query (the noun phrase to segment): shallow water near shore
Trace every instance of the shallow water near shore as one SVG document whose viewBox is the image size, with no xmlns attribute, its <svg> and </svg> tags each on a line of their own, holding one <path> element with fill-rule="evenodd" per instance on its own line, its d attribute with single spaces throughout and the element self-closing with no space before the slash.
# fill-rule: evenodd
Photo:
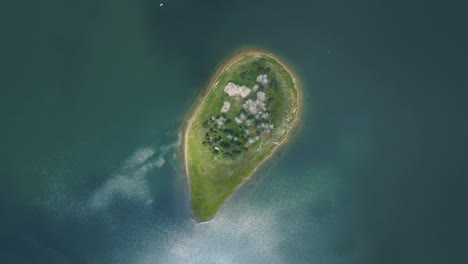
<svg viewBox="0 0 468 264">
<path fill-rule="evenodd" d="M 464 70 L 468 41 L 461 28 L 465 6 L 372 1 L 297 1 L 293 2 L 249 0 L 233 1 L 165 1 L 163 8 L 156 1 L 81 1 L 76 3 L 48 0 L 25 4 L 20 1 L 8 2 L 1 17 L 4 36 L 0 45 L 2 54 L 1 102 L 0 231 L 0 263 L 389 263 L 431 263 L 458 262 L 463 255 L 463 233 L 467 215 L 460 208 L 466 183 L 463 146 L 467 128 L 463 122 L 466 79 Z M 263 48 L 291 65 L 301 84 L 304 105 L 300 123 L 292 138 L 243 185 L 211 222 L 198 224 L 191 219 L 187 184 L 180 155 L 181 128 L 188 111 L 220 63 L 244 46 Z"/>
</svg>

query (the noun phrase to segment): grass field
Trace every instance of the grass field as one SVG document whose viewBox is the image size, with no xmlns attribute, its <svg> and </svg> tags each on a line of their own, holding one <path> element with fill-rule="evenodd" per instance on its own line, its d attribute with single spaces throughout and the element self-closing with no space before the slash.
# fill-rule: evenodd
<svg viewBox="0 0 468 264">
<path fill-rule="evenodd" d="M 204 221 L 212 219 L 218 210 L 240 184 L 244 182 L 255 170 L 286 138 L 289 131 L 293 126 L 297 118 L 298 112 L 298 91 L 291 73 L 273 57 L 264 53 L 256 52 L 241 54 L 224 66 L 204 99 L 195 110 L 188 123 L 185 133 L 185 154 L 186 168 L 189 178 L 191 197 L 192 216 L 199 221 Z M 230 96 L 225 91 L 225 87 L 229 83 L 249 88 L 250 92 L 247 97 L 235 96 Z M 229 110 L 225 112 L 220 111 L 226 104 L 230 105 Z M 261 75 L 267 77 L 267 81 L 258 81 Z"/>
</svg>

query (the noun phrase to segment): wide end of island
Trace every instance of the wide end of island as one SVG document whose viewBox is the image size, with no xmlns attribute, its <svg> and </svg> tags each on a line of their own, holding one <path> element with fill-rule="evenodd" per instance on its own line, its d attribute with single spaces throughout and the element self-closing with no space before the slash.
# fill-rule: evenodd
<svg viewBox="0 0 468 264">
<path fill-rule="evenodd" d="M 265 52 L 255 51 L 247 51 L 238 54 L 231 58 L 217 71 L 216 75 L 209 84 L 206 91 L 193 111 L 189 116 L 185 128 L 183 150 L 185 168 L 188 178 L 191 202 L 192 217 L 199 222 L 208 221 L 214 217 L 220 208 L 243 182 L 251 176 L 258 167 L 276 151 L 279 146 L 285 142 L 298 119 L 299 111 L 299 91 L 294 77 L 290 70 L 273 55 Z"/>
</svg>

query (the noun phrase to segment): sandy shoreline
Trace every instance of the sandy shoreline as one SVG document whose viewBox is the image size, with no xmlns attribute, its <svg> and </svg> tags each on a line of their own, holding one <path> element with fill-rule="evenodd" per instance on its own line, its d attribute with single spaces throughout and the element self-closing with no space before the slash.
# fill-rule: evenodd
<svg viewBox="0 0 468 264">
<path fill-rule="evenodd" d="M 218 66 L 216 70 L 208 84 L 206 89 L 197 101 L 195 108 L 193 108 L 185 123 L 183 141 L 183 151 L 184 169 L 187 176 L 189 190 L 191 217 L 198 223 L 204 223 L 212 221 L 217 215 L 227 202 L 246 181 L 250 179 L 257 170 L 260 167 L 276 153 L 279 148 L 289 141 L 291 136 L 297 127 L 301 116 L 302 104 L 302 93 L 300 86 L 296 77 L 289 67 L 282 62 L 279 58 L 266 51 L 256 49 L 254 50 L 246 50 L 238 52 L 226 61 Z M 257 55 L 261 54 L 265 54 L 275 59 L 279 64 L 283 66 L 293 79 L 294 87 L 297 91 L 297 107 L 293 124 L 287 132 L 286 136 L 260 164 L 253 170 L 251 174 L 242 181 L 236 188 L 224 201 L 211 220 L 204 221 L 200 221 L 194 217 L 191 207 L 191 192 L 190 177 L 188 169 L 187 152 L 188 131 L 191 126 L 196 114 L 210 92 L 217 84 L 216 82 L 220 76 L 222 72 L 244 55 L 248 55 L 249 54 Z"/>
</svg>

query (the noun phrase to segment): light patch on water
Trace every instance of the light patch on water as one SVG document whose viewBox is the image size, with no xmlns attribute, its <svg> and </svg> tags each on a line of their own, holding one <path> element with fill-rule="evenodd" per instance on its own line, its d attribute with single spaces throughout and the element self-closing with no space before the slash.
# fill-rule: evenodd
<svg viewBox="0 0 468 264">
<path fill-rule="evenodd" d="M 114 197 L 118 195 L 124 198 L 137 201 L 144 200 L 149 195 L 149 191 L 146 185 L 146 180 L 143 173 L 139 175 L 133 175 L 129 177 L 128 175 L 122 175 L 116 176 L 106 181 L 102 187 L 95 191 L 90 200 L 89 204 L 92 209 L 97 210 L 102 210 L 108 207 Z"/>
<path fill-rule="evenodd" d="M 164 157 L 172 150 L 176 148 L 180 145 L 180 138 L 175 142 L 167 145 L 163 145 L 155 148 L 149 147 L 144 147 L 139 149 L 123 162 L 121 167 L 93 193 L 89 201 L 89 207 L 95 211 L 104 210 L 110 205 L 113 200 L 117 197 L 136 202 L 142 202 L 147 203 L 147 201 L 151 200 L 149 187 L 147 181 L 148 174 L 155 168 L 161 169 L 166 162 Z"/>
<path fill-rule="evenodd" d="M 125 161 L 123 162 L 123 166 L 116 171 L 110 178 L 105 181 L 103 185 L 96 190 L 92 195 L 89 202 L 89 207 L 94 210 L 103 210 L 107 208 L 114 198 L 118 196 L 128 200 L 137 201 L 148 200 L 150 193 L 147 185 L 146 178 L 147 173 L 155 166 L 155 162 L 151 161 L 151 159 L 156 153 L 155 149 L 148 147 L 138 149 L 138 150 Z"/>
<path fill-rule="evenodd" d="M 153 239 L 146 237 L 147 248 L 139 252 L 132 263 L 143 264 L 157 263 L 186 264 L 220 263 L 224 264 L 253 263 L 259 264 L 292 263 L 290 257 L 284 254 L 290 250 L 289 246 L 306 232 L 312 236 L 316 236 L 315 244 L 309 246 L 319 248 L 323 239 L 320 235 L 325 224 L 332 223 L 334 218 L 336 202 L 336 188 L 339 183 L 338 171 L 328 168 L 316 170 L 292 170 L 282 177 L 278 179 L 274 185 L 262 185 L 273 199 L 260 200 L 258 196 L 242 196 L 230 201 L 212 221 L 199 224 L 192 220 L 172 226 L 168 224 L 163 224 L 164 234 L 155 234 Z M 330 209 L 313 214 L 315 208 L 329 208 L 320 205 L 324 201 L 329 201 Z M 291 174 L 303 174 L 303 181 L 290 181 Z"/>
<path fill-rule="evenodd" d="M 155 165 L 159 168 L 161 168 L 165 163 L 166 162 L 164 158 L 162 156 L 158 158 Z"/>
<path fill-rule="evenodd" d="M 282 238 L 281 230 L 277 228 L 277 224 L 276 217 L 278 212 L 275 210 L 265 210 L 265 208 L 257 208 L 251 207 L 239 214 L 235 215 L 221 213 L 213 220 L 207 223 L 197 224 L 190 221 L 188 229 L 179 227 L 175 230 L 168 230 L 168 236 L 164 241 L 162 250 L 145 256 L 135 263 L 149 264 L 154 263 L 192 264 L 211 263 L 227 264 L 242 263 L 284 263 L 279 254 L 277 254 Z"/>
<path fill-rule="evenodd" d="M 123 166 L 131 168 L 143 164 L 156 154 L 156 150 L 150 147 L 145 147 L 139 149 L 125 161 Z"/>
<path fill-rule="evenodd" d="M 76 186 L 72 186 L 61 180 L 67 178 L 62 175 L 73 174 L 75 173 L 71 167 L 66 167 L 67 170 L 50 168 L 43 169 L 43 173 L 44 177 L 55 179 L 47 181 L 47 195 L 39 199 L 34 200 L 32 204 L 43 208 L 52 212 L 61 212 L 60 215 L 65 216 L 64 211 L 70 212 L 70 215 L 86 217 L 96 212 L 105 210 L 117 199 L 124 199 L 135 203 L 139 203 L 147 207 L 153 203 L 147 177 L 157 177 L 157 170 L 168 164 L 168 160 L 177 162 L 176 150 L 181 145 L 181 133 L 173 132 L 168 132 L 166 136 L 178 138 L 170 144 L 155 146 L 149 146 L 138 148 L 122 162 L 119 168 L 105 178 L 107 179 L 101 184 L 86 197 L 81 197 L 74 192 Z"/>
</svg>

